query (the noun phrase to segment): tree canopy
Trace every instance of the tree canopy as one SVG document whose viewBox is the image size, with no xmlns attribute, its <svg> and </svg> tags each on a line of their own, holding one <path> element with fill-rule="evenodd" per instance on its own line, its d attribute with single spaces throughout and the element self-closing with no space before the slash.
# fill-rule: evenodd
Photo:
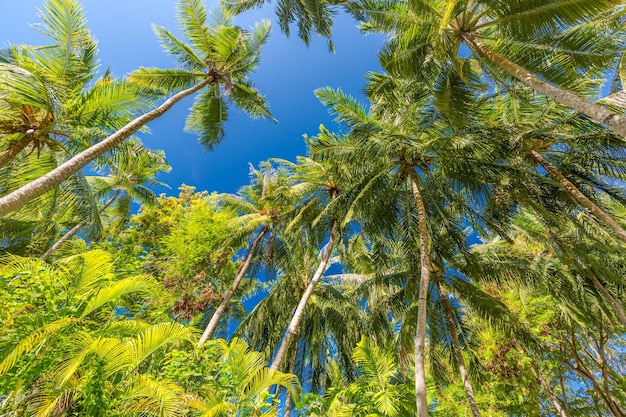
<svg viewBox="0 0 626 417">
<path fill-rule="evenodd" d="M 185 126 L 207 150 L 226 139 L 229 105 L 255 118 L 272 118 L 267 101 L 251 81 L 270 31 L 266 20 L 247 30 L 235 25 L 236 16 L 264 2 L 228 1 L 211 10 L 200 0 L 178 0 L 176 10 L 181 35 L 155 24 L 152 29 L 165 52 L 177 60 L 176 68 L 142 67 L 121 78 L 98 66 L 97 45 L 78 0 L 44 0 L 38 17 L 47 45 L 15 45 L 0 53 L 0 416 L 258 416 L 560 416 L 626 416 L 626 175 L 625 8 L 622 0 L 417 0 L 277 1 L 278 26 L 288 35 L 293 23 L 305 44 L 317 33 L 331 44 L 336 13 L 349 13 L 363 33 L 385 33 L 386 41 L 379 52 L 381 71 L 368 73 L 362 101 L 339 89 L 321 85 L 314 93 L 337 123 L 304 138 L 307 153 L 292 160 L 277 158 L 250 164 L 250 182 L 231 195 L 174 183 L 178 196 L 157 195 L 154 187 L 168 185 L 163 175 L 171 169 L 164 152 L 147 148 L 135 135 L 186 97 L 194 96 Z"/>
</svg>

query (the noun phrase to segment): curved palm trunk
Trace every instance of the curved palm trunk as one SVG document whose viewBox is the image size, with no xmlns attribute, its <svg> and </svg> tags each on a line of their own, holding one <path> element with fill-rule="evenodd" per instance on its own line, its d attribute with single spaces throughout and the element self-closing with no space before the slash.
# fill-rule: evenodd
<svg viewBox="0 0 626 417">
<path fill-rule="evenodd" d="M 425 349 L 426 327 L 427 303 L 427 296 L 430 278 L 430 257 L 429 238 L 426 211 L 420 188 L 419 187 L 417 175 L 414 169 L 410 169 L 409 173 L 411 181 L 412 189 L 417 209 L 420 245 L 420 281 L 418 299 L 418 303 L 417 328 L 414 340 L 415 344 L 415 374 L 416 404 L 418 413 L 418 417 L 428 417 L 428 406 L 426 389 L 425 368 Z"/>
<path fill-rule="evenodd" d="M 615 235 L 623 241 L 626 242 L 626 232 L 611 216 L 596 205 L 588 198 L 572 183 L 543 157 L 540 153 L 534 150 L 531 150 L 531 154 L 537 163 L 546 169 L 579 204 L 588 210 L 610 229 L 612 230 Z"/>
<path fill-rule="evenodd" d="M 46 260 L 61 246 L 70 239 L 85 225 L 86 221 L 84 219 L 71 229 L 63 236 L 48 249 L 41 257 L 42 260 Z M 120 193 L 119 188 L 115 193 L 111 199 L 109 199 L 105 205 L 99 209 L 98 213 L 101 214 L 116 200 Z"/>
<path fill-rule="evenodd" d="M 157 108 L 133 120 L 119 130 L 98 143 L 79 153 L 47 174 L 23 186 L 0 199 L 0 217 L 20 208 L 30 201 L 42 195 L 64 181 L 76 172 L 97 158 L 118 145 L 148 123 L 160 117 L 178 102 L 184 98 L 195 93 L 215 81 L 214 77 L 208 77 L 200 83 L 188 89 L 182 91 L 169 98 Z"/>
<path fill-rule="evenodd" d="M 26 134 L 25 136 L 18 141 L 11 143 L 6 151 L 0 155 L 0 167 L 2 167 L 12 160 L 16 156 L 31 143 L 32 139 L 31 135 Z"/>
<path fill-rule="evenodd" d="M 254 240 L 249 248 L 248 253 L 244 262 L 237 273 L 230 289 L 225 293 L 222 301 L 216 310 L 213 314 L 198 343 L 198 347 L 202 347 L 213 335 L 217 327 L 219 321 L 222 315 L 225 311 L 251 263 L 255 250 L 258 244 L 269 230 L 267 227 L 264 227 Z"/>
<path fill-rule="evenodd" d="M 339 227 L 338 221 L 334 219 L 329 241 L 322 251 L 322 258 L 318 267 L 300 300 L 295 312 L 272 362 L 269 369 L 277 370 L 283 361 L 292 340 L 297 333 L 303 316 L 306 305 L 322 275 L 327 269 L 337 236 Z"/>
<path fill-rule="evenodd" d="M 446 316 L 450 329 L 453 345 L 454 352 L 458 363 L 459 370 L 463 383 L 473 417 L 480 417 L 481 415 L 478 409 L 474 395 L 472 386 L 467 374 L 464 358 L 461 350 L 457 333 L 457 328 L 455 323 L 451 306 L 448 296 L 441 282 L 437 282 L 439 292 L 442 298 Z"/>
<path fill-rule="evenodd" d="M 482 56 L 508 73 L 530 88 L 548 97 L 561 104 L 587 116 L 595 121 L 604 125 L 614 132 L 625 138 L 626 138 L 626 118 L 615 113 L 604 107 L 591 102 L 575 94 L 557 87 L 540 79 L 522 67 L 512 62 L 505 57 L 494 51 L 483 43 L 471 33 L 462 33 L 461 37 L 464 41 Z"/>
</svg>

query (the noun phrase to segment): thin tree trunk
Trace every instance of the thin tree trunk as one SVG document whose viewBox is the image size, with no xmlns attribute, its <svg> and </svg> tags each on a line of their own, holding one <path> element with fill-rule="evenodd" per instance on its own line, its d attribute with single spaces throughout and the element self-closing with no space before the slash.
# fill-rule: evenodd
<svg viewBox="0 0 626 417">
<path fill-rule="evenodd" d="M 574 332 L 571 328 L 570 331 L 570 341 L 572 349 L 571 350 L 576 363 L 576 365 L 571 368 L 582 376 L 586 377 L 591 383 L 595 391 L 603 401 L 611 412 L 616 417 L 625 417 L 611 396 L 610 392 L 605 393 L 601 386 L 595 378 L 593 372 L 587 368 L 579 354 Z"/>
<path fill-rule="evenodd" d="M 615 378 L 616 376 L 612 369 L 610 369 L 606 359 L 605 350 L 605 345 L 608 340 L 608 336 L 605 337 L 602 324 L 600 321 L 599 332 L 599 338 L 597 339 L 592 335 L 597 347 L 598 353 L 599 366 L 601 371 L 602 376 L 602 380 L 605 391 L 617 410 L 618 410 L 623 417 L 624 414 L 618 404 L 611 392 L 609 384 L 609 378 L 611 373 Z"/>
<path fill-rule="evenodd" d="M 547 381 L 538 366 L 531 362 L 531 365 L 535 372 L 538 380 L 543 389 L 545 390 L 554 406 L 557 412 L 560 417 L 569 417 L 569 414 L 567 414 Z"/>
<path fill-rule="evenodd" d="M 32 141 L 33 136 L 29 134 L 25 134 L 24 137 L 17 141 L 9 144 L 8 148 L 5 152 L 0 155 L 0 167 L 2 167 L 9 162 L 24 149 L 29 145 Z"/>
<path fill-rule="evenodd" d="M 329 240 L 329 241 L 322 251 L 322 258 L 318 267 L 300 300 L 295 312 L 272 362 L 270 366 L 271 369 L 277 370 L 283 361 L 291 342 L 298 330 L 303 316 L 306 305 L 322 275 L 327 269 L 337 236 L 339 227 L 337 219 L 334 219 Z"/>
<path fill-rule="evenodd" d="M 571 415 L 570 407 L 569 406 L 567 394 L 564 382 L 563 375 L 562 371 L 561 370 L 559 366 L 559 382 L 563 398 L 563 403 L 565 408 L 565 412 L 567 416 Z"/>
<path fill-rule="evenodd" d="M 288 373 L 293 374 L 295 370 L 295 364 L 297 355 L 298 347 L 298 341 L 293 348 L 289 363 Z M 285 404 L 283 417 L 290 417 L 291 407 L 291 391 L 287 389 L 285 396 Z M 294 335 L 297 341 L 298 334 Z"/>
<path fill-rule="evenodd" d="M 532 89 L 552 99 L 561 104 L 587 116 L 595 121 L 604 125 L 611 130 L 621 136 L 626 138 L 626 118 L 615 113 L 604 107 L 588 101 L 588 100 L 573 93 L 559 88 L 547 82 L 543 81 L 522 67 L 512 62 L 505 57 L 499 54 L 480 41 L 475 35 L 466 32 L 461 35 L 463 40 L 474 50 L 489 61 L 496 65 L 521 82 Z"/>
<path fill-rule="evenodd" d="M 46 260 L 61 246 L 71 238 L 85 225 L 86 221 L 84 219 L 71 229 L 63 236 L 48 249 L 41 257 L 42 260 Z M 98 211 L 99 214 L 103 213 L 117 198 L 120 194 L 120 190 L 118 189 L 113 196 L 109 199 L 105 205 L 101 207 Z"/>
<path fill-rule="evenodd" d="M 20 208 L 30 201 L 42 195 L 55 187 L 98 157 L 117 146 L 145 125 L 161 116 L 182 99 L 195 93 L 215 81 L 214 77 L 208 77 L 200 83 L 188 89 L 182 91 L 169 98 L 157 108 L 133 120 L 119 130 L 98 143 L 79 153 L 47 174 L 23 186 L 0 199 L 0 217 Z"/>
<path fill-rule="evenodd" d="M 417 327 L 415 337 L 415 374 L 416 404 L 418 413 L 418 417 L 428 417 L 428 408 L 425 373 L 425 350 L 426 328 L 427 302 L 427 296 L 430 278 L 430 257 L 429 238 L 426 211 L 419 186 L 416 172 L 412 167 L 409 171 L 414 197 L 417 209 L 420 245 L 420 281 L 418 299 L 418 304 Z"/>
<path fill-rule="evenodd" d="M 478 409 L 474 395 L 472 386 L 467 374 L 464 358 L 461 350 L 457 333 L 457 327 L 455 323 L 450 302 L 446 292 L 441 282 L 437 282 L 438 288 L 443 301 L 445 311 L 449 326 L 452 339 L 454 352 L 457 359 L 459 370 L 471 410 L 474 417 L 480 417 L 481 415 Z"/>
<path fill-rule="evenodd" d="M 266 226 L 261 231 L 254 240 L 249 248 L 247 256 L 244 262 L 239 269 L 232 284 L 230 289 L 224 294 L 224 297 L 217 309 L 213 314 L 198 343 L 198 347 L 202 347 L 213 335 L 221 317 L 227 308 L 234 294 L 238 288 L 246 272 L 250 265 L 256 248 L 258 244 L 269 230 Z"/>
<path fill-rule="evenodd" d="M 537 163 L 544 167 L 563 187 L 577 202 L 587 209 L 610 229 L 612 230 L 615 235 L 623 241 L 626 242 L 626 232 L 611 216 L 596 205 L 588 198 L 572 183 L 561 173 L 544 158 L 541 154 L 534 150 L 531 150 L 531 154 Z"/>
</svg>

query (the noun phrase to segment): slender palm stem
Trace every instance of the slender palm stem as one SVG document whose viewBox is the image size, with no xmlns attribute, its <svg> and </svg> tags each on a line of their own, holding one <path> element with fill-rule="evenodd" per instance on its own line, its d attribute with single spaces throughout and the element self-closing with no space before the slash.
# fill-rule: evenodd
<svg viewBox="0 0 626 417">
<path fill-rule="evenodd" d="M 596 217 L 610 229 L 612 230 L 615 235 L 623 241 L 626 242 L 626 232 L 611 216 L 596 205 L 588 198 L 570 181 L 543 157 L 540 153 L 535 150 L 531 150 L 531 154 L 537 163 L 538 163 L 548 171 L 576 201 L 591 212 Z"/>
<path fill-rule="evenodd" d="M 234 294 L 238 288 L 246 272 L 250 265 L 257 246 L 264 236 L 268 233 L 269 229 L 264 227 L 254 240 L 249 248 L 248 253 L 244 262 L 239 269 L 232 284 L 230 289 L 226 292 L 220 304 L 212 316 L 203 333 L 198 343 L 198 347 L 202 347 L 213 335 L 221 317 L 227 308 Z"/>
<path fill-rule="evenodd" d="M 567 394 L 566 390 L 563 376 L 563 372 L 559 368 L 559 382 L 562 394 L 564 406 L 565 406 L 565 413 L 568 417 L 572 414 L 571 413 L 568 401 Z"/>
<path fill-rule="evenodd" d="M 459 370 L 469 404 L 470 404 L 470 408 L 474 417 L 480 417 L 481 415 L 478 409 L 474 395 L 472 386 L 467 374 L 464 358 L 461 350 L 457 333 L 457 327 L 455 323 L 449 298 L 441 282 L 437 282 L 438 289 L 443 301 L 446 316 L 450 330 L 455 355 L 457 359 Z"/>
<path fill-rule="evenodd" d="M 158 107 L 153 110 L 138 117 L 102 141 L 79 153 L 47 174 L 23 186 L 0 199 L 0 217 L 20 208 L 30 201 L 42 195 L 67 179 L 76 172 L 97 158 L 118 145 L 148 123 L 160 117 L 178 102 L 184 98 L 195 93 L 210 84 L 216 81 L 214 77 L 209 76 L 201 82 L 190 88 L 182 91 L 171 97 Z"/>
<path fill-rule="evenodd" d="M 297 356 L 298 348 L 298 342 L 296 342 L 292 349 L 291 358 L 290 356 L 289 364 L 288 373 L 293 374 L 295 370 L 295 364 Z M 290 390 L 286 390 L 285 399 L 285 405 L 284 410 L 283 417 L 290 417 L 291 411 L 291 400 L 292 398 Z M 298 336 L 296 333 L 295 337 L 297 341 Z"/>
<path fill-rule="evenodd" d="M 295 312 L 278 349 L 270 366 L 271 369 L 277 370 L 283 361 L 291 342 L 298 331 L 304 312 L 306 305 L 314 290 L 317 284 L 326 270 L 328 266 L 338 233 L 339 229 L 339 222 L 334 218 L 329 240 L 322 251 L 320 263 L 300 300 Z"/>
<path fill-rule="evenodd" d="M 499 54 L 480 41 L 476 36 L 468 32 L 463 32 L 461 36 L 464 41 L 474 50 L 482 56 L 508 73 L 524 84 L 536 91 L 552 99 L 561 104 L 587 116 L 599 123 L 603 124 L 611 130 L 623 137 L 626 138 L 626 118 L 615 113 L 604 107 L 591 102 L 586 99 L 566 90 L 563 90 L 551 84 L 540 79 L 524 68 L 512 62 L 505 57 Z"/>
<path fill-rule="evenodd" d="M 417 327 L 414 340 L 415 344 L 415 374 L 416 404 L 418 413 L 418 417 L 428 417 L 428 406 L 426 389 L 425 366 L 425 348 L 426 330 L 427 296 L 430 279 L 430 257 L 429 238 L 426 211 L 420 188 L 418 182 L 417 174 L 412 167 L 409 172 L 414 197 L 417 209 L 420 245 L 420 281 L 418 299 Z"/>
<path fill-rule="evenodd" d="M 83 220 L 76 225 L 71 229 L 49 248 L 41 257 L 42 260 L 46 260 L 61 246 L 75 235 L 85 224 L 87 220 Z M 106 204 L 99 209 L 98 213 L 101 214 L 116 200 L 120 193 L 119 188 L 112 197 L 108 200 Z"/>
</svg>

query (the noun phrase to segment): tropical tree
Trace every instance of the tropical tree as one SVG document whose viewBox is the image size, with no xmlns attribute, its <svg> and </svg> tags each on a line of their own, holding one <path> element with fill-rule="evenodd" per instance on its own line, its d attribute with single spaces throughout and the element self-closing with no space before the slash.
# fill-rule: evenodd
<svg viewBox="0 0 626 417">
<path fill-rule="evenodd" d="M 292 341 L 299 330 L 300 325 L 308 301 L 314 292 L 315 288 L 329 266 L 333 251 L 340 240 L 341 229 L 340 224 L 341 209 L 345 210 L 345 203 L 348 193 L 344 195 L 341 193 L 350 189 L 352 176 L 347 167 L 342 165 L 325 163 L 304 157 L 298 157 L 297 162 L 281 161 L 293 171 L 292 177 L 294 181 L 292 188 L 294 195 L 300 197 L 299 210 L 286 228 L 287 232 L 293 227 L 302 227 L 308 231 L 307 235 L 314 239 L 308 244 L 320 242 L 329 233 L 328 240 L 320 251 L 317 268 L 311 277 L 305 290 L 300 299 L 270 366 L 271 369 L 277 369 L 281 366 Z"/>
<path fill-rule="evenodd" d="M 80 152 L 47 174 L 0 198 L 0 216 L 22 207 L 26 203 L 58 185 L 80 169 L 120 144 L 148 123 L 161 116 L 180 100 L 197 92 L 204 90 L 196 99 L 187 120 L 186 129 L 199 134 L 199 141 L 209 149 L 223 137 L 223 125 L 227 115 L 226 97 L 231 102 L 254 117 L 270 117 L 266 102 L 248 79 L 248 74 L 258 65 L 260 48 L 269 35 L 269 21 L 258 24 L 251 33 L 233 25 L 227 11 L 216 12 L 209 22 L 206 10 L 201 0 L 181 0 L 178 4 L 179 23 L 190 43 L 186 44 L 162 27 L 154 26 L 155 32 L 161 41 L 166 52 L 175 56 L 181 64 L 181 68 L 173 69 L 141 68 L 131 73 L 129 80 L 136 85 L 166 94 L 175 93 L 158 107 L 136 118 L 101 141 Z"/>
<path fill-rule="evenodd" d="M 253 183 L 241 188 L 236 195 L 228 194 L 222 194 L 215 196 L 215 200 L 219 202 L 221 209 L 237 213 L 238 217 L 234 218 L 231 222 L 233 234 L 226 243 L 239 248 L 241 240 L 250 240 L 249 236 L 255 236 L 248 247 L 245 259 L 238 269 L 230 289 L 225 293 L 219 305 L 213 313 L 198 343 L 200 347 L 213 336 L 221 317 L 228 307 L 232 298 L 251 264 L 257 248 L 265 237 L 270 236 L 270 240 L 274 239 L 276 235 L 275 229 L 284 219 L 286 215 L 291 209 L 288 192 L 288 179 L 282 170 L 277 170 L 268 163 L 262 163 L 260 169 L 250 168 L 250 175 Z"/>
<path fill-rule="evenodd" d="M 484 114 L 486 125 L 481 124 L 480 129 L 484 134 L 489 134 L 497 144 L 497 149 L 502 151 L 502 163 L 510 167 L 522 168 L 525 163 L 534 171 L 536 167 L 548 173 L 552 179 L 567 195 L 560 197 L 564 200 L 572 199 L 592 214 L 621 240 L 626 241 L 626 232 L 607 202 L 612 199 L 623 203 L 624 197 L 619 188 L 613 185 L 615 181 L 620 181 L 623 175 L 624 153 L 623 140 L 618 136 L 599 129 L 587 121 L 576 117 L 572 118 L 563 113 L 562 109 L 552 106 L 546 99 L 529 97 L 527 91 L 520 89 L 516 94 L 519 99 L 511 96 L 491 98 L 484 103 L 487 107 L 479 111 Z M 536 181 L 537 184 L 546 181 L 542 178 Z M 574 208 L 574 213 L 580 209 Z"/>
<path fill-rule="evenodd" d="M 333 353 L 332 356 L 341 370 L 348 378 L 352 378 L 354 373 L 351 355 L 354 346 L 363 334 L 368 333 L 366 318 L 357 299 L 352 295 L 350 283 L 341 276 L 326 274 L 320 279 L 308 301 L 302 317 L 298 324 L 290 346 L 285 356 L 287 372 L 299 375 L 303 386 L 311 386 L 312 391 L 325 390 L 330 370 L 329 346 Z M 307 234 L 299 238 L 295 236 L 283 237 L 274 249 L 270 265 L 275 272 L 265 270 L 264 274 L 272 273 L 277 275 L 276 280 L 269 285 L 269 294 L 257 304 L 247 317 L 238 325 L 235 335 L 246 338 L 254 348 L 271 354 L 281 342 L 286 324 L 292 321 L 294 311 L 301 300 L 301 295 L 309 286 L 311 278 L 318 266 L 320 254 L 319 246 L 312 244 Z M 286 413 L 291 411 L 289 394 L 287 392 L 284 401 Z M 335 265 L 339 264 L 339 257 L 333 257 L 330 262 Z"/>
<path fill-rule="evenodd" d="M 438 78 L 447 86 L 457 85 L 462 88 L 485 87 L 485 82 L 495 81 L 505 86 L 506 92 L 511 77 L 562 105 L 574 110 L 607 127 L 622 137 L 626 137 L 626 117 L 585 98 L 597 96 L 598 83 L 593 81 L 616 67 L 622 52 L 624 39 L 621 24 L 623 9 L 621 2 L 613 0 L 564 2 L 551 0 L 517 2 L 458 0 L 426 0 L 411 3 L 395 2 L 364 2 L 360 5 L 364 22 L 362 28 L 367 31 L 381 31 L 391 33 L 392 37 L 381 53 L 382 66 L 391 73 L 417 74 L 421 77 L 434 80 Z M 478 63 L 491 70 L 487 75 L 480 74 Z M 451 93 L 454 88 L 446 88 L 434 94 Z"/>
<path fill-rule="evenodd" d="M 97 138 L 108 131 L 120 128 L 131 120 L 134 113 L 148 110 L 154 100 L 153 96 L 124 81 L 114 79 L 108 70 L 98 78 L 99 69 L 97 43 L 89 31 L 83 9 L 77 1 L 46 0 L 39 14 L 41 21 L 36 27 L 52 44 L 43 46 L 18 45 L 3 51 L 0 58 L 0 91 L 2 115 L 0 119 L 0 166 L 4 166 L 22 151 L 31 148 L 30 152 L 59 152 L 72 155 L 92 145 Z"/>
<path fill-rule="evenodd" d="M 428 415 L 428 405 L 426 397 L 426 374 L 424 365 L 426 330 L 427 300 L 431 270 L 430 228 L 423 190 L 424 181 L 417 172 L 427 173 L 430 169 L 434 156 L 433 147 L 426 142 L 416 142 L 412 123 L 394 125 L 390 123 L 388 127 L 368 115 L 366 110 L 353 99 L 342 92 L 329 89 L 323 89 L 316 92 L 324 104 L 331 106 L 331 111 L 337 115 L 337 119 L 346 123 L 356 132 L 357 138 L 350 143 L 330 137 L 326 140 L 326 145 L 333 144 L 325 152 L 337 150 L 354 164 L 358 161 L 364 162 L 367 181 L 362 189 L 366 191 L 387 180 L 387 176 L 393 174 L 397 183 L 409 187 L 407 191 L 411 194 L 410 212 L 415 213 L 417 225 L 410 219 L 407 225 L 407 232 L 412 236 L 419 236 L 419 286 L 417 304 L 417 327 L 415 333 L 415 388 L 418 414 L 422 416 Z M 397 115 L 398 119 L 402 120 L 402 115 Z"/>
<path fill-rule="evenodd" d="M 235 214 L 216 208 L 215 195 L 204 192 L 195 192 L 195 187 L 182 185 L 178 197 L 160 195 L 153 205 L 141 205 L 138 212 L 129 218 L 125 228 L 119 235 L 111 234 L 109 238 L 99 240 L 96 246 L 114 255 L 116 274 L 123 277 L 139 274 L 150 274 L 164 285 L 166 296 L 159 299 L 177 320 L 198 323 L 210 308 L 220 302 L 222 293 L 231 283 L 232 276 L 236 274 L 236 265 L 232 260 L 233 252 L 240 248 L 231 241 L 232 248 L 225 248 L 225 242 L 233 235 L 229 225 Z M 243 314 L 243 306 L 236 311 Z"/>
</svg>

